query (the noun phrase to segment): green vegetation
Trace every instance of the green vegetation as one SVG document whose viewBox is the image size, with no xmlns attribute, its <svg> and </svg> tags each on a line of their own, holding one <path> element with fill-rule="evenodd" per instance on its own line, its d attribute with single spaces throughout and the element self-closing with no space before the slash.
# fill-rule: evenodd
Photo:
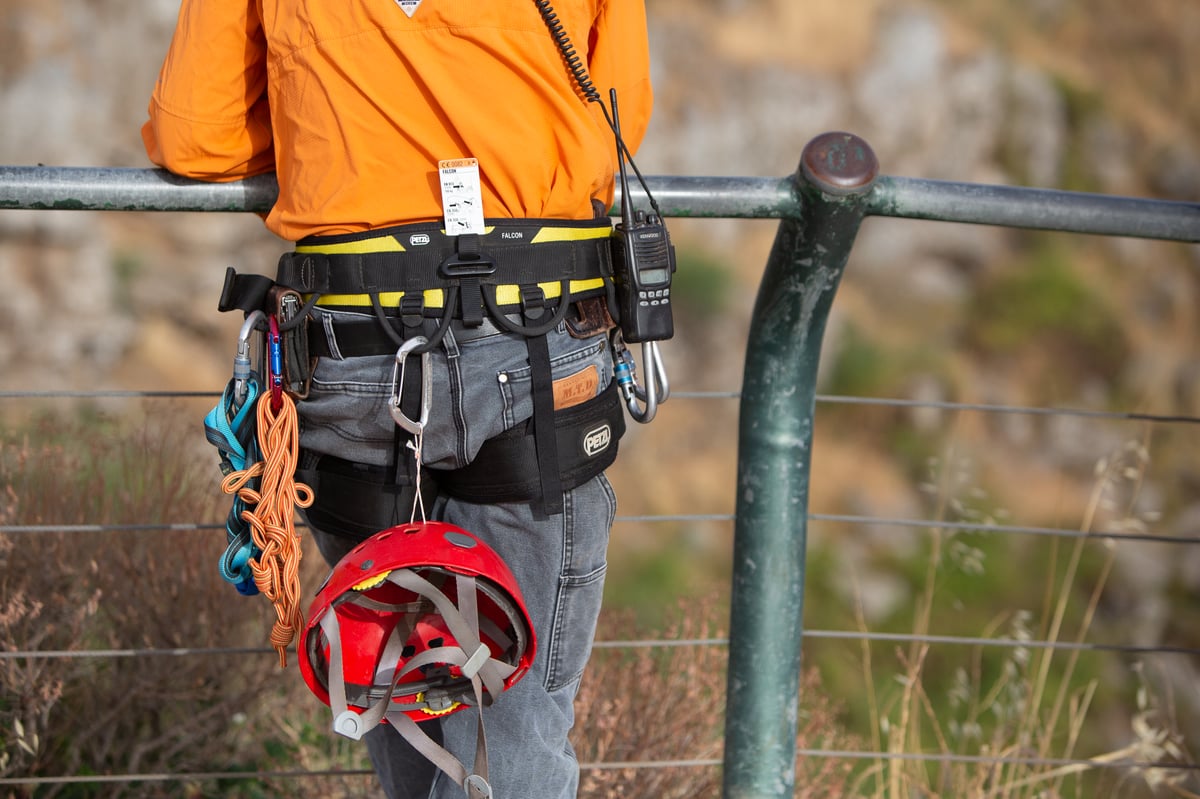
<svg viewBox="0 0 1200 799">
<path fill-rule="evenodd" d="M 873 397 L 886 395 L 887 391 L 894 386 L 894 381 L 901 372 L 902 367 L 893 353 L 885 351 L 882 346 L 868 338 L 854 322 L 848 322 L 843 330 L 829 370 L 826 389 L 827 393 L 842 396 Z"/>
<path fill-rule="evenodd" d="M 124 252 L 118 254 L 115 258 L 112 268 L 115 279 L 115 303 L 123 312 L 130 313 L 134 312 L 134 296 L 133 287 L 136 281 L 143 276 L 146 270 L 145 265 L 138 254 L 131 252 Z"/>
<path fill-rule="evenodd" d="M 1051 237 L 1039 237 L 1028 256 L 1005 269 L 983 284 L 974 299 L 967 317 L 972 321 L 967 333 L 969 343 L 986 358 L 1012 358 L 1037 352 L 1041 355 L 1041 368 L 1060 378 L 1101 377 L 1112 386 L 1128 359 L 1129 348 L 1119 317 L 1102 294 L 1090 285 L 1073 269 L 1069 255 Z"/>
<path fill-rule="evenodd" d="M 711 318 L 727 311 L 734 289 L 733 275 L 728 267 L 701 250 L 679 247 L 677 251 L 677 269 L 672 281 L 672 299 L 676 309 L 695 318 Z"/>
</svg>

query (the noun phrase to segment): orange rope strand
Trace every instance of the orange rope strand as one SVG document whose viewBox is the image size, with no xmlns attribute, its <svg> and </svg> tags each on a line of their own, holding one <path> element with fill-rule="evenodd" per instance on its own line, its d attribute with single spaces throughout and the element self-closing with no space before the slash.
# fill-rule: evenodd
<svg viewBox="0 0 1200 799">
<path fill-rule="evenodd" d="M 249 561 L 256 586 L 273 604 L 277 617 L 270 634 L 271 643 L 279 655 L 280 667 L 286 667 L 286 648 L 303 628 L 303 614 L 300 607 L 299 565 L 302 555 L 299 538 L 294 529 L 294 507 L 309 507 L 314 499 L 311 487 L 293 480 L 298 458 L 298 422 L 295 404 L 285 392 L 279 411 L 271 410 L 271 394 L 265 393 L 257 400 L 257 434 L 262 460 L 240 471 L 229 474 L 222 482 L 222 490 L 229 495 L 235 493 L 247 506 L 241 517 L 250 524 L 252 540 L 261 552 L 258 558 Z M 259 491 L 249 488 L 248 483 L 255 477 L 261 477 Z"/>
</svg>

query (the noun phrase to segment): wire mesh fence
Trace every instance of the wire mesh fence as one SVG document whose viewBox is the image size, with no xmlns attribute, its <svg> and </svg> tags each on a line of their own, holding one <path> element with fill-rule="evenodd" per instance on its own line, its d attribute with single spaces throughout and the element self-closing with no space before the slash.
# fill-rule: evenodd
<svg viewBox="0 0 1200 799">
<path fill-rule="evenodd" d="M 1124 598 L 1108 600 L 1104 592 L 1116 549 L 1168 547 L 1178 560 L 1200 543 L 1200 532 L 1133 525 L 1113 512 L 1091 524 L 1042 526 L 961 509 L 943 513 L 921 518 L 810 511 L 809 610 L 804 633 L 805 660 L 817 675 L 801 696 L 824 694 L 838 704 L 819 729 L 801 728 L 797 793 L 830 787 L 877 794 L 899 784 L 896 769 L 917 768 L 944 796 L 1024 784 L 1042 789 L 1073 780 L 1113 795 L 1150 796 L 1157 790 L 1190 790 L 1198 775 L 1186 742 L 1195 718 L 1194 696 L 1163 700 L 1164 692 L 1185 691 L 1200 651 L 1185 629 L 1162 629 L 1150 638 L 1121 621 Z M 996 611 L 988 600 L 982 617 L 968 606 L 966 590 L 948 600 L 929 583 L 955 580 L 933 568 L 926 581 L 914 578 L 905 611 L 882 615 L 846 586 L 831 588 L 830 540 L 861 537 L 887 531 L 887 565 L 901 572 L 922 561 L 981 581 L 988 566 L 971 563 L 972 557 L 1001 559 L 1003 549 L 1030 554 L 1030 541 L 1057 551 L 1048 597 Z M 359 756 L 336 747 L 329 759 L 295 769 L 276 761 L 233 768 L 138 769 L 134 757 L 126 770 L 78 762 L 74 773 L 8 772 L 0 785 L 19 794 L 138 792 L 190 795 L 191 786 L 222 786 L 226 793 L 252 795 L 246 784 L 264 786 L 258 796 L 310 785 L 314 794 L 365 795 L 371 791 L 371 770 Z M 122 646 L 105 645 L 86 631 L 65 647 L 42 646 L 43 637 L 6 641 L 0 664 L 27 669 L 55 662 L 89 665 L 72 671 L 73 679 L 87 679 L 124 660 L 135 675 L 153 661 L 182 674 L 181 663 L 273 660 L 273 649 L 214 636 L 201 645 L 164 646 L 128 630 Z M 718 580 L 682 586 L 684 594 L 715 590 L 715 620 L 708 626 L 651 625 L 648 636 L 622 636 L 629 628 L 609 627 L 595 645 L 602 682 L 635 665 L 636 678 L 665 683 L 703 662 L 719 669 L 730 641 L 723 628 L 728 605 Z M 35 548 L 51 537 L 78 551 L 77 539 L 102 540 L 101 548 L 119 549 L 127 537 L 171 542 L 222 539 L 223 524 L 203 518 L 156 523 L 104 518 L 100 507 L 93 517 L 75 524 L 8 516 L 0 528 L 8 547 Z M 609 795 L 615 778 L 648 784 L 658 774 L 698 796 L 695 785 L 709 785 L 720 770 L 720 742 L 710 737 L 687 751 L 610 747 L 597 759 L 580 759 L 590 795 Z M 819 412 L 935 410 L 950 415 L 1076 417 L 1097 425 L 1135 425 L 1160 437 L 1190 440 L 1200 420 L 1184 415 L 1136 414 L 825 395 L 818 397 Z M 724 545 L 732 512 L 690 512 L 688 507 L 645 509 L 636 503 L 618 517 L 613 540 L 619 544 L 660 530 L 705 530 Z M 79 402 L 99 398 L 158 404 L 180 399 L 213 399 L 217 394 L 153 392 L 49 392 L 49 396 Z M 672 401 L 703 406 L 737 400 L 736 392 L 679 391 Z M 653 457 L 660 444 L 649 431 L 626 442 L 623 457 L 639 461 Z M 1132 481 L 1141 465 L 1136 448 L 1126 448 L 1116 478 Z M 697 697 L 666 685 L 649 694 L 661 703 L 696 702 Z M 631 723 L 645 714 L 636 695 L 609 707 Z M 3 398 L 13 404 L 42 399 L 47 393 L 11 390 Z M 619 695 L 629 684 L 609 682 L 580 701 L 598 703 L 616 684 Z M 1034 604 L 1050 609 L 1047 624 L 1020 618 Z M 836 614 L 811 605 L 839 597 L 844 600 Z M 890 579 L 874 564 L 857 579 Z M 731 452 L 734 430 L 711 445 Z M 813 763 L 839 764 L 844 770 L 813 771 Z M 229 763 L 237 763 L 236 736 L 230 736 Z M 1041 723 L 1061 727 L 1042 741 Z M 1107 680 L 1129 695 L 1104 694 Z M 908 558 L 894 554 L 911 546 L 922 550 Z M 691 550 L 684 548 L 670 556 L 686 562 Z M 589 726 L 600 711 L 580 711 Z M 1131 675 L 1140 679 L 1157 672 L 1129 690 Z M 666 720 L 667 735 L 683 735 Z M 636 563 L 636 548 L 621 563 Z M 813 473 L 823 467 L 818 448 Z M 162 736 L 150 726 L 138 734 Z M 721 696 L 705 698 L 719 708 Z"/>
</svg>

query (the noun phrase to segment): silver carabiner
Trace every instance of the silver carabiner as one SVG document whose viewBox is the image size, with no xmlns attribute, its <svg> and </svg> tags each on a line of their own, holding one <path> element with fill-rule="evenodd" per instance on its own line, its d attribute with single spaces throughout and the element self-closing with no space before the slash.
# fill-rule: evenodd
<svg viewBox="0 0 1200 799">
<path fill-rule="evenodd" d="M 415 420 L 405 415 L 401 408 L 401 404 L 407 360 L 412 351 L 427 343 L 427 338 L 419 336 L 405 340 L 396 353 L 392 380 L 393 384 L 392 393 L 388 403 L 390 412 L 396 424 L 413 435 L 420 436 L 428 422 L 432 401 L 431 351 L 421 352 L 421 392 L 419 417 Z"/>
<path fill-rule="evenodd" d="M 642 424 L 649 423 L 655 417 L 658 406 L 668 399 L 670 391 L 669 382 L 657 341 L 642 342 L 642 358 L 646 376 L 646 387 L 642 387 L 637 383 L 636 366 L 632 353 L 618 337 L 614 342 L 614 351 L 616 355 L 616 377 L 632 419 Z"/>
<path fill-rule="evenodd" d="M 669 383 L 657 342 L 651 341 L 642 343 L 642 357 L 645 374 L 645 387 L 638 386 L 635 378 L 633 385 L 632 397 L 627 395 L 627 407 L 632 417 L 639 423 L 646 424 L 654 419 L 658 406 L 668 399 L 670 391 Z M 645 404 L 639 409 L 638 401 Z"/>
<path fill-rule="evenodd" d="M 247 396 L 249 381 L 252 375 L 251 352 L 251 337 L 255 330 L 257 325 L 266 321 L 266 314 L 260 310 L 254 310 L 247 315 L 239 333 L 237 349 L 233 365 L 234 404 L 235 408 L 240 408 Z"/>
</svg>

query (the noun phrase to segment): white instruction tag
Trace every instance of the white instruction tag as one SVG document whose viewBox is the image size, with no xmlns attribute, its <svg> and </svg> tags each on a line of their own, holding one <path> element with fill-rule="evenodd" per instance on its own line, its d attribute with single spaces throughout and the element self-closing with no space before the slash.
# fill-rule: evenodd
<svg viewBox="0 0 1200 799">
<path fill-rule="evenodd" d="M 438 161 L 446 235 L 481 234 L 485 232 L 478 160 L 473 158 Z"/>
<path fill-rule="evenodd" d="M 411 18 L 421 3 L 421 0 L 396 0 L 396 2 L 409 18 Z"/>
</svg>

